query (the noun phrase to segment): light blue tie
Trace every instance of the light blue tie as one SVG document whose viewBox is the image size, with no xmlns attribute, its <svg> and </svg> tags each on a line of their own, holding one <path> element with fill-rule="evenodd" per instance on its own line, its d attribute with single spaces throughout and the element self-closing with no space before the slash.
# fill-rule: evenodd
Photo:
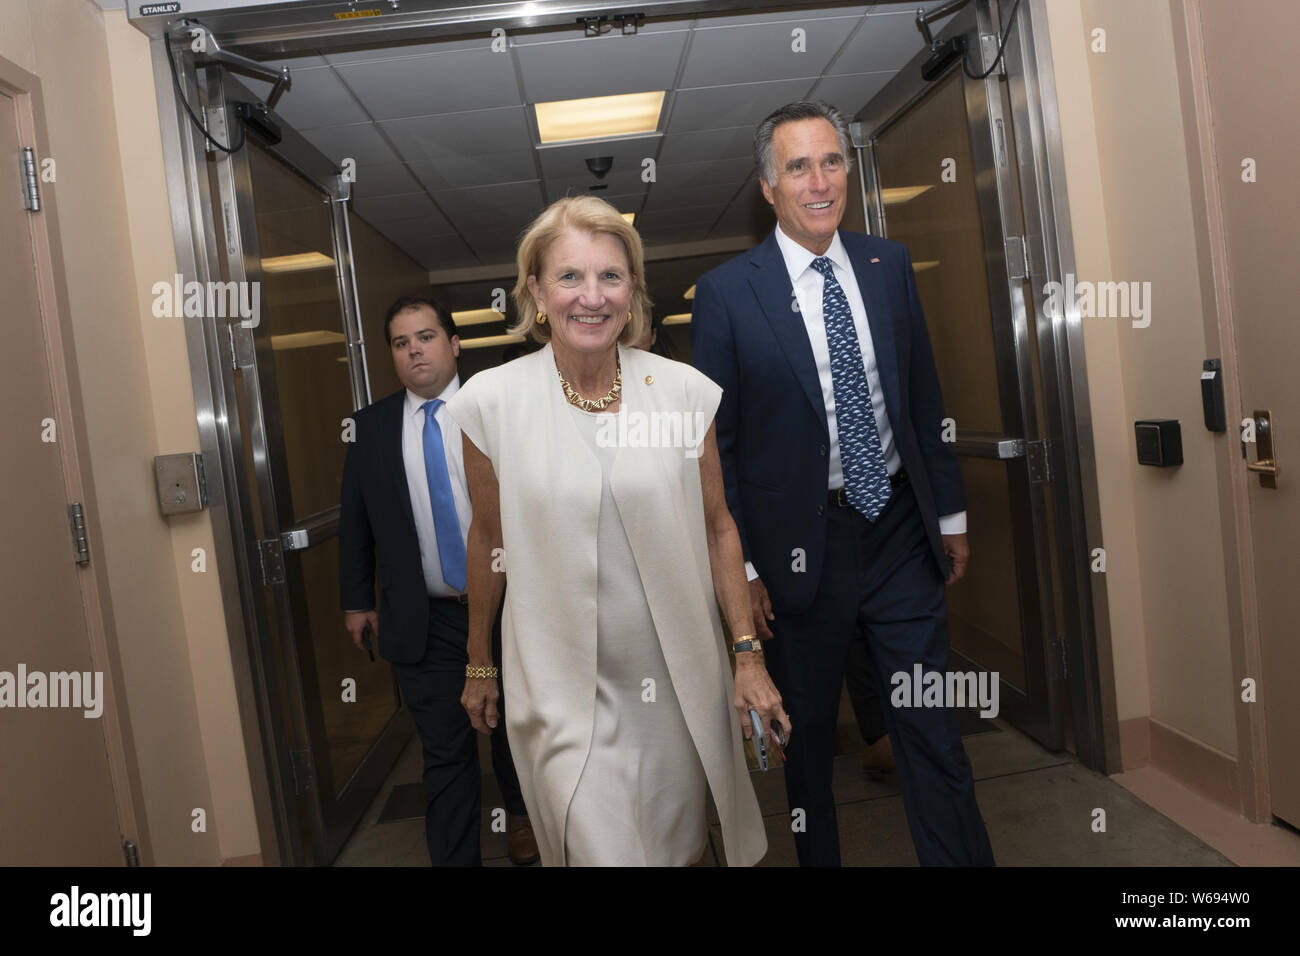
<svg viewBox="0 0 1300 956">
<path fill-rule="evenodd" d="M 871 522 L 877 519 L 891 495 L 891 486 L 872 405 L 870 390 L 855 325 L 845 293 L 835 277 L 831 260 L 823 255 L 813 260 L 811 266 L 823 275 L 823 318 L 830 356 L 839 450 L 847 497 L 850 503 Z"/>
<path fill-rule="evenodd" d="M 425 466 L 443 580 L 459 593 L 465 591 L 467 557 L 455 506 L 441 430 L 435 418 L 436 411 L 444 403 L 439 399 L 424 402 L 421 407 L 425 414 L 423 433 L 423 447 Z"/>
</svg>

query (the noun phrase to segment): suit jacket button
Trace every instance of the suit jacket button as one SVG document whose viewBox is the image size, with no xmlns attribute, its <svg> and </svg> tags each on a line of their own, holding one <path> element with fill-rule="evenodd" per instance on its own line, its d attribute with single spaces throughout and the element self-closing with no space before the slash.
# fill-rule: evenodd
<svg viewBox="0 0 1300 956">
<path fill-rule="evenodd" d="M 824 513 L 824 505 L 818 505 L 816 511 L 817 515 L 821 517 Z"/>
<path fill-rule="evenodd" d="M 819 447 L 819 454 L 824 457 L 827 453 L 827 448 L 824 444 Z"/>
</svg>

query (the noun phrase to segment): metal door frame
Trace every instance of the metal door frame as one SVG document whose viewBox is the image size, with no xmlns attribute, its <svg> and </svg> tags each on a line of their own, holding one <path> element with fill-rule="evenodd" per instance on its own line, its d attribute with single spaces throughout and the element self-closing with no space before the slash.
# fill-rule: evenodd
<svg viewBox="0 0 1300 956">
<path fill-rule="evenodd" d="M 1044 426 L 1043 461 L 1051 477 L 1051 503 L 1042 492 L 1032 495 L 1038 587 L 1047 600 L 1040 608 L 1044 639 L 1058 648 L 1045 656 L 1052 666 L 1035 677 L 1046 690 L 1067 679 L 1042 731 L 1063 741 L 1067 706 L 1076 754 L 1084 765 L 1107 774 L 1119 770 L 1118 726 L 1104 575 L 1090 572 L 1089 542 L 1100 542 L 1100 512 L 1081 326 L 1077 303 L 1066 303 L 1062 316 L 1054 316 L 1046 309 L 1046 284 L 1075 271 L 1045 0 L 1021 0 L 1000 68 L 983 81 L 988 115 L 972 117 L 972 149 L 982 142 L 995 143 L 994 181 L 979 190 L 991 290 L 1005 287 L 1011 306 L 1015 368 L 998 370 L 1001 394 L 1020 393 L 1022 418 L 1034 404 L 1027 322 L 1034 321 L 1043 401 L 1036 411 Z M 920 79 L 920 67 L 930 53 L 923 48 L 859 115 L 864 131 L 869 227 L 884 234 L 874 143 L 876 135 L 929 92 L 931 85 Z M 937 37 L 942 40 L 976 27 L 982 39 L 980 56 L 973 48 L 967 55 L 979 73 L 990 64 L 1013 0 L 974 0 Z M 1020 440 L 958 431 L 958 448 L 964 452 L 994 458 L 1016 458 L 1028 451 Z M 1027 303 L 1021 279 L 1009 277 L 1008 259 L 1022 259 L 1032 298 Z M 1004 116 L 998 74 L 1005 74 L 1011 115 Z M 1015 130 L 1015 154 L 1006 149 L 1005 124 Z M 1014 201 L 1011 161 L 1019 180 L 1019 203 Z M 1055 540 L 1052 547 L 1042 537 L 1049 529 Z"/>
<path fill-rule="evenodd" d="M 258 546 L 262 577 L 274 596 L 281 679 L 296 744 L 289 752 L 294 783 L 300 795 L 314 862 L 331 862 L 387 775 L 413 729 L 409 714 L 404 714 L 394 685 L 394 710 L 371 749 L 346 781 L 334 780 L 323 716 L 299 569 L 290 552 L 302 550 L 338 534 L 339 506 L 296 520 L 291 497 L 269 324 L 260 323 L 254 328 L 228 322 L 234 362 L 241 374 L 262 528 Z M 328 206 L 342 327 L 348 354 L 352 411 L 370 404 L 347 223 L 348 186 L 333 163 L 272 113 L 281 124 L 283 139 L 276 145 L 250 143 L 234 154 L 217 154 L 215 174 L 226 242 L 226 265 L 230 280 L 261 282 L 262 274 L 249 149 L 259 148 L 319 191 Z M 224 69 L 205 69 L 208 121 L 217 141 L 230 142 L 230 105 L 234 100 L 255 101 L 256 97 Z M 237 431 L 239 422 L 231 421 L 227 428 Z"/>
<path fill-rule="evenodd" d="M 214 323 L 186 318 L 186 336 L 200 442 L 209 481 L 215 554 L 263 863 L 270 865 L 301 864 L 306 858 L 283 722 L 281 692 L 268 678 L 265 662 L 270 624 L 262 601 L 254 598 L 255 570 L 246 558 L 257 539 L 249 511 L 252 494 L 243 474 L 243 437 L 229 428 L 238 401 L 225 369 L 230 347 Z M 1100 514 L 1079 313 L 1073 302 L 1057 320 L 1045 315 L 1042 295 L 1034 294 L 1044 375 L 1050 375 L 1049 415 L 1057 441 L 1050 456 L 1065 494 L 1058 496 L 1056 516 L 1065 619 L 1064 644 L 1070 672 L 1083 674 L 1084 692 L 1070 695 L 1080 761 L 1097 769 L 1118 770 L 1118 738 L 1104 575 L 1090 575 L 1084 558 L 1088 541 L 1100 541 Z M 596 0 L 449 4 L 443 0 L 406 0 L 404 16 L 378 18 L 362 24 L 331 19 L 350 8 L 346 2 L 314 4 L 311 23 L 285 3 L 237 12 L 218 0 L 183 0 L 178 16 L 197 17 L 242 52 L 268 57 L 317 47 L 342 46 L 363 33 L 367 43 L 466 34 L 490 25 L 513 29 L 574 24 L 576 15 L 615 15 L 626 8 L 623 0 Z M 1005 60 L 1011 86 L 1025 214 L 1041 224 L 1043 278 L 1057 280 L 1075 268 L 1044 0 L 1023 0 Z M 206 167 L 206 142 L 190 122 L 176 93 L 163 44 L 172 16 L 139 17 L 140 0 L 128 0 L 128 18 L 150 41 L 178 270 L 184 280 L 217 281 L 222 273 Z M 637 6 L 657 17 L 780 7 L 837 5 L 839 0 L 644 0 Z M 193 56 L 178 49 L 177 64 L 181 88 L 190 104 L 200 101 Z M 349 353 L 366 365 L 359 334 Z M 906 69 L 918 70 L 924 50 Z"/>
</svg>

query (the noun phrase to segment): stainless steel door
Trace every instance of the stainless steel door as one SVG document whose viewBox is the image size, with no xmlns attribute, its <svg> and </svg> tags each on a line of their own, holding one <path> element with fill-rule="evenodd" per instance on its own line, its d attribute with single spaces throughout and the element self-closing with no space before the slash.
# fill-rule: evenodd
<svg viewBox="0 0 1300 956">
<path fill-rule="evenodd" d="M 967 491 L 971 561 L 966 577 L 948 590 L 953 667 L 996 671 L 1000 678 L 1000 714 L 1053 750 L 1065 746 L 1064 674 L 1054 596 L 1057 590 L 1051 520 L 1049 449 L 1042 409 L 1042 389 L 1023 234 L 1014 145 L 1004 79 L 997 69 L 986 79 L 973 79 L 958 62 L 930 83 L 915 69 L 904 70 L 862 113 L 867 147 L 868 202 L 872 229 L 906 244 L 912 257 L 949 417 L 945 439 L 954 441 Z M 943 33 L 966 36 L 969 73 L 980 74 L 993 60 L 995 27 L 984 2 L 966 8 Z"/>
<path fill-rule="evenodd" d="M 262 666 L 279 699 L 289 776 L 297 795 L 300 849 L 296 861 L 329 864 L 384 781 L 413 726 L 402 710 L 391 666 L 355 650 L 343 627 L 338 588 L 338 505 L 349 418 L 369 398 L 360 343 L 346 208 L 347 192 L 333 165 L 283 123 L 284 140 L 272 147 L 249 136 L 244 147 L 228 154 L 218 151 L 210 163 L 210 190 L 227 280 L 247 284 L 246 300 L 258 308 L 227 323 L 238 418 L 226 424 L 240 438 L 253 528 L 246 557 L 265 604 Z M 212 68 L 206 74 L 209 124 L 217 141 L 229 144 L 227 120 L 237 103 L 257 100 L 239 82 Z"/>
</svg>

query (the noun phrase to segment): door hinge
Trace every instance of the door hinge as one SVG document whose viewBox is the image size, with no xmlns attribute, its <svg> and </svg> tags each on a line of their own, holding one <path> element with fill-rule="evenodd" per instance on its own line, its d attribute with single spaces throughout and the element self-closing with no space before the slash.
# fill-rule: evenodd
<svg viewBox="0 0 1300 956">
<path fill-rule="evenodd" d="M 128 867 L 139 867 L 140 865 L 138 849 L 137 845 L 131 840 L 126 840 L 123 844 L 123 849 L 126 865 Z"/>
<path fill-rule="evenodd" d="M 278 539 L 262 539 L 258 541 L 263 585 L 281 584 L 285 582 L 282 548 L 281 543 Z"/>
<path fill-rule="evenodd" d="M 292 750 L 291 757 L 295 790 L 295 795 L 306 793 L 313 789 L 313 767 L 309 750 Z"/>
<path fill-rule="evenodd" d="M 981 66 L 979 71 L 982 73 L 989 70 L 998 56 L 998 51 L 1001 44 L 1001 37 L 996 33 L 980 35 Z M 1005 61 L 999 61 L 997 72 L 989 75 L 1005 76 Z"/>
<path fill-rule="evenodd" d="M 21 147 L 20 175 L 24 200 L 24 208 L 35 213 L 40 210 L 39 184 L 34 149 L 30 147 Z"/>
<path fill-rule="evenodd" d="M 1028 276 L 1027 245 L 1024 236 L 1005 237 L 1004 243 L 1006 266 L 1009 279 L 1023 279 Z"/>
<path fill-rule="evenodd" d="M 1048 483 L 1054 481 L 1050 461 L 1050 446 L 1049 439 L 1043 439 L 1024 442 L 1026 458 L 1029 470 L 1029 479 L 1032 484 Z"/>
<path fill-rule="evenodd" d="M 90 560 L 86 535 L 83 506 L 79 501 L 68 506 L 68 513 L 74 548 L 75 560 L 78 565 L 88 565 Z"/>
</svg>

